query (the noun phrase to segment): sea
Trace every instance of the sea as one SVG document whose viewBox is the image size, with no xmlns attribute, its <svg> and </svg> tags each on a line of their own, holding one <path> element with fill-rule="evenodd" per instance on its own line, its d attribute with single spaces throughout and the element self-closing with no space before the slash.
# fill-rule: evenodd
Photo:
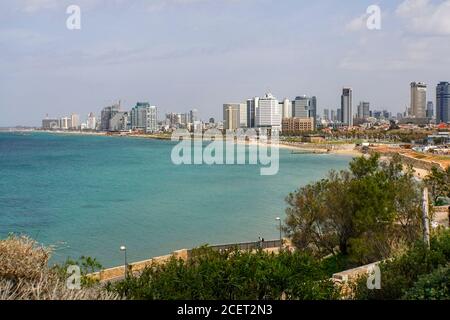
<svg viewBox="0 0 450 320">
<path fill-rule="evenodd" d="M 259 165 L 175 165 L 170 157 L 176 142 L 143 138 L 41 133 L 16 133 L 2 132 L 0 136 L 0 239 L 12 234 L 27 235 L 42 244 L 55 248 L 51 262 L 62 263 L 69 257 L 75 259 L 84 256 L 95 257 L 105 268 L 123 264 L 123 253 L 118 249 L 123 245 L 127 247 L 128 261 L 138 261 L 165 254 L 181 249 L 208 245 L 255 241 L 260 237 L 269 240 L 280 238 L 277 217 L 285 218 L 286 205 L 285 198 L 300 187 L 325 177 L 330 170 L 346 169 L 352 156 L 325 154 L 297 154 L 288 149 L 280 149 L 279 171 L 276 175 L 262 176 Z"/>
</svg>

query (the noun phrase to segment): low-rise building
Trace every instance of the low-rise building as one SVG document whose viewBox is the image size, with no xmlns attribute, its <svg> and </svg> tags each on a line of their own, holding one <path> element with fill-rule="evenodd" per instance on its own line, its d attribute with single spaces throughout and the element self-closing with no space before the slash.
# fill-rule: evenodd
<svg viewBox="0 0 450 320">
<path fill-rule="evenodd" d="M 295 117 L 293 118 L 286 118 L 282 120 L 282 131 L 284 132 L 288 132 L 292 133 L 297 132 L 304 132 L 313 131 L 314 129 L 314 118 L 301 118 Z"/>
</svg>

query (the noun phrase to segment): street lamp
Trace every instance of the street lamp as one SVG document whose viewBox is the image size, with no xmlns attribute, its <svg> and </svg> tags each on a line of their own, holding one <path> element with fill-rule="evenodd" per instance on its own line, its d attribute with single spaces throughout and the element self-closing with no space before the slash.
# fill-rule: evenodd
<svg viewBox="0 0 450 320">
<path fill-rule="evenodd" d="M 282 230 L 281 219 L 282 218 L 278 217 L 275 219 L 279 222 L 279 226 L 280 238 L 279 236 L 280 242 L 280 251 L 282 248 L 283 243 L 282 238 Z"/>
<path fill-rule="evenodd" d="M 122 245 L 120 248 L 120 251 L 124 252 L 124 257 L 125 265 L 124 263 L 125 269 L 125 273 L 124 271 L 125 280 L 127 277 L 127 271 L 128 267 L 127 258 L 127 250 L 126 252 L 127 248 L 126 247 Z"/>
</svg>

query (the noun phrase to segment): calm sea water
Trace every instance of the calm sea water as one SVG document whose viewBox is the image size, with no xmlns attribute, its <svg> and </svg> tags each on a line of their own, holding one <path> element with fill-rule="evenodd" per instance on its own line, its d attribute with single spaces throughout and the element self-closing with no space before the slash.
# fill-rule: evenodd
<svg viewBox="0 0 450 320">
<path fill-rule="evenodd" d="M 83 255 L 95 257 L 106 267 L 121 264 L 124 258 L 118 248 L 123 244 L 127 245 L 129 261 L 136 261 L 168 253 L 176 249 L 189 248 L 205 244 L 216 244 L 258 240 L 258 235 L 268 239 L 275 239 L 279 236 L 275 217 L 284 215 L 285 204 L 284 199 L 288 193 L 305 184 L 325 176 L 328 170 L 345 168 L 352 158 L 346 156 L 324 155 L 303 155 L 293 154 L 288 150 L 280 150 L 280 170 L 276 176 L 261 176 L 258 166 L 174 166 L 170 157 L 173 142 L 146 139 L 91 136 L 55 135 L 40 133 L 26 134 L 0 133 L 0 237 L 4 238 L 10 233 L 21 233 L 29 235 L 44 244 L 57 246 L 54 261 L 62 261 L 69 257 L 77 258 Z"/>
</svg>

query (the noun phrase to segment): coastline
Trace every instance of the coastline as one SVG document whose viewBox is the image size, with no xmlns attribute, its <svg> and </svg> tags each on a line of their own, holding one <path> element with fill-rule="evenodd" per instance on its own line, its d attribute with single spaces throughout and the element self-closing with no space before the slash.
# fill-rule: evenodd
<svg viewBox="0 0 450 320">
<path fill-rule="evenodd" d="M 295 145 L 291 143 L 280 142 L 278 145 L 279 148 L 284 149 L 295 151 L 301 151 L 306 153 L 319 154 L 329 154 L 351 156 L 358 157 L 363 155 L 363 153 L 355 148 L 355 144 L 350 144 L 346 145 L 346 148 L 335 149 L 335 148 L 328 149 L 324 148 L 324 144 L 315 144 L 313 143 L 301 145 Z M 135 138 L 146 139 L 161 140 L 165 140 L 169 141 L 171 140 L 169 136 L 158 135 L 152 134 L 131 134 L 127 133 L 121 134 L 111 134 L 103 132 L 92 132 L 70 131 L 61 131 L 39 130 L 35 130 L 31 132 L 39 132 L 62 135 L 78 135 L 97 136 L 114 137 Z M 270 146 L 270 143 L 260 142 L 262 141 L 254 142 L 250 142 L 246 141 L 245 144 L 256 143 L 260 145 Z"/>
</svg>

